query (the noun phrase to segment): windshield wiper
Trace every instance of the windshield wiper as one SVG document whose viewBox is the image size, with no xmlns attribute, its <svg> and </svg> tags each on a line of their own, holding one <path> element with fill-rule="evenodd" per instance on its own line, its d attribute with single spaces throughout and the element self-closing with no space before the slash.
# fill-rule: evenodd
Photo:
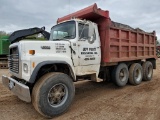
<svg viewBox="0 0 160 120">
<path fill-rule="evenodd" d="M 63 39 L 53 39 L 53 41 L 67 41 L 69 40 Z"/>
<path fill-rule="evenodd" d="M 64 39 L 53 39 L 53 41 L 57 41 L 62 40 Z"/>
<path fill-rule="evenodd" d="M 62 37 L 64 38 L 68 38 L 73 36 L 75 35 L 68 35 L 66 36 Z"/>
</svg>

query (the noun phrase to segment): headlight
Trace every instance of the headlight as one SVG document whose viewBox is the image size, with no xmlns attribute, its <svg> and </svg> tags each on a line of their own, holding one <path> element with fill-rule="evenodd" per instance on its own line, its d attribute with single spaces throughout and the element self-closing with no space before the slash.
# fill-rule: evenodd
<svg viewBox="0 0 160 120">
<path fill-rule="evenodd" d="M 27 73 L 28 73 L 28 66 L 25 62 L 23 65 L 23 71 Z"/>
</svg>

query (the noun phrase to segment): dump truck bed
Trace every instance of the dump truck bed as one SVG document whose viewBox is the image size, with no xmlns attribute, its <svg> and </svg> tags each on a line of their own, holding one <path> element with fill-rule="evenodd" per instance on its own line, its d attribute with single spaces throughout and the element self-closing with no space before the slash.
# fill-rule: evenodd
<svg viewBox="0 0 160 120">
<path fill-rule="evenodd" d="M 77 18 L 89 20 L 93 22 L 97 23 L 101 42 L 101 53 L 102 58 L 101 61 L 103 65 L 106 65 L 111 63 L 115 63 L 123 61 L 141 60 L 144 59 L 155 58 L 156 60 L 156 41 L 155 32 L 149 33 L 144 31 L 140 29 L 139 28 L 135 29 L 127 25 L 111 21 L 110 17 L 109 16 L 109 11 L 105 11 L 98 8 L 96 4 L 93 5 L 86 8 L 76 12 L 63 17 L 62 18 L 58 18 L 57 23 L 62 22 L 66 20 L 68 20 L 74 17 Z"/>
</svg>

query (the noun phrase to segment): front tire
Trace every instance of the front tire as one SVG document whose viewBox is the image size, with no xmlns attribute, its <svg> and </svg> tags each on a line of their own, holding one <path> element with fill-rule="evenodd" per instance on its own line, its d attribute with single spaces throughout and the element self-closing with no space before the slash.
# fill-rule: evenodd
<svg viewBox="0 0 160 120">
<path fill-rule="evenodd" d="M 64 113 L 69 107 L 70 106 L 75 94 L 75 87 L 74 87 L 72 79 L 67 75 L 62 73 L 47 73 L 39 79 L 39 80 L 35 85 L 32 92 L 32 103 L 36 110 L 42 115 L 48 118 L 51 118 L 60 114 Z"/>
</svg>

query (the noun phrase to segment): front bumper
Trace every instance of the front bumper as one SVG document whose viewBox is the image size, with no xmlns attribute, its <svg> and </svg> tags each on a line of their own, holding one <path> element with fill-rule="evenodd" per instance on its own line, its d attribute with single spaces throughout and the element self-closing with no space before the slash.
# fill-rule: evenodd
<svg viewBox="0 0 160 120">
<path fill-rule="evenodd" d="M 21 83 L 10 77 L 8 77 L 4 75 L 2 77 L 2 82 L 4 86 L 5 86 L 10 90 L 17 96 L 22 100 L 27 102 L 31 102 L 31 99 L 29 87 Z"/>
</svg>

